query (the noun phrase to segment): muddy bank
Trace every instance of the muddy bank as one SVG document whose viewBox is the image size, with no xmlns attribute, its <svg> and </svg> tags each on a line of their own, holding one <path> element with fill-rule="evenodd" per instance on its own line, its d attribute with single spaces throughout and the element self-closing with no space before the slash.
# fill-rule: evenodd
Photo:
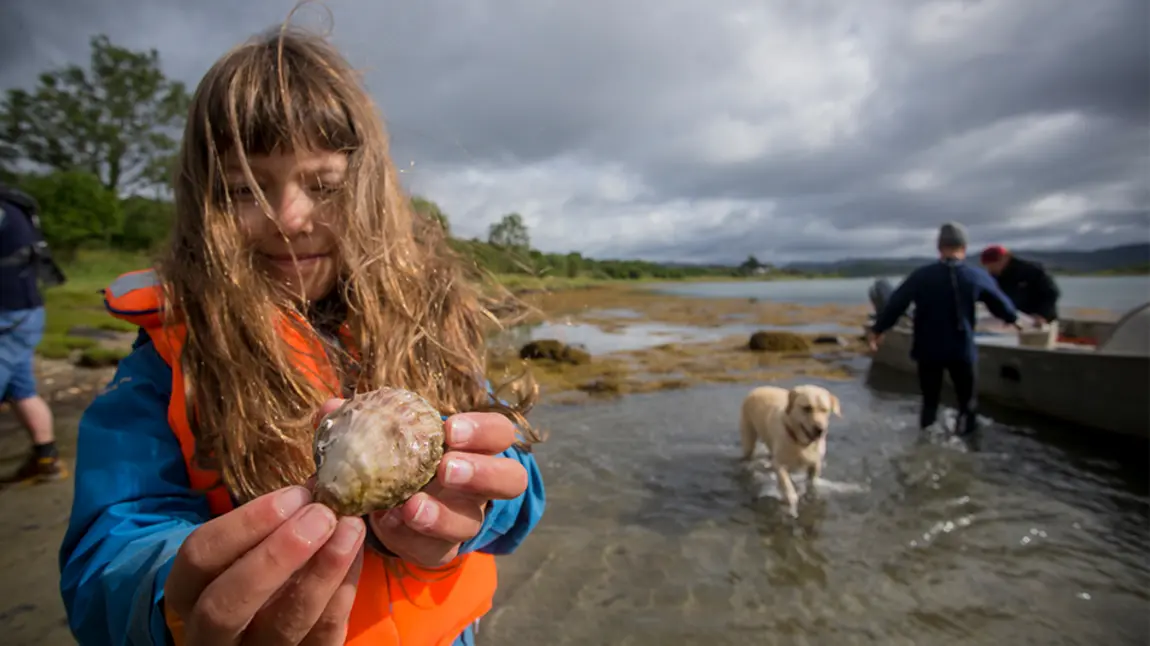
<svg viewBox="0 0 1150 646">
<path fill-rule="evenodd" d="M 0 487 L 0 580 L 5 584 L 0 589 L 0 643 L 12 646 L 59 646 L 75 644 L 68 629 L 59 590 L 58 549 L 67 527 L 73 492 L 73 478 L 39 485 L 11 485 Z M 74 370 L 80 374 L 60 379 L 69 386 L 58 391 L 61 395 L 53 404 L 58 445 L 69 470 L 74 463 L 77 423 L 94 390 L 104 384 L 96 374 L 106 371 Z M 6 477 L 18 468 L 29 447 L 28 439 L 8 413 L 0 414 L 0 473 Z M 81 388 L 80 393 L 68 394 L 71 388 Z"/>
<path fill-rule="evenodd" d="M 761 352 L 749 350 L 747 336 L 737 335 L 713 342 L 691 343 L 668 343 L 649 348 L 617 352 L 591 357 L 586 363 L 573 363 L 548 359 L 523 360 L 513 353 L 496 354 L 491 357 L 489 374 L 495 384 L 520 376 L 527 369 L 539 386 L 541 398 L 548 402 L 573 403 L 588 399 L 684 388 L 707 383 L 761 383 L 806 376 L 832 380 L 848 379 L 852 375 L 846 363 L 862 351 L 861 343 L 847 341 L 846 345 L 830 344 L 811 344 L 807 351 Z"/>
<path fill-rule="evenodd" d="M 867 318 L 867 308 L 839 306 L 805 306 L 738 299 L 692 299 L 629 287 L 609 285 L 557 292 L 539 292 L 520 295 L 536 313 L 529 324 L 494 335 L 489 356 L 489 376 L 495 384 L 522 376 L 529 370 L 545 401 L 576 402 L 592 398 L 686 388 L 703 383 L 760 383 L 806 375 L 826 379 L 848 379 L 847 361 L 865 350 L 857 331 Z M 576 362 L 539 358 L 524 359 L 519 352 L 526 342 L 543 339 L 577 346 L 590 355 L 589 360 Z M 800 340 L 799 345 L 754 351 L 748 346 L 751 335 L 760 330 L 773 330 Z"/>
<path fill-rule="evenodd" d="M 639 286 L 613 285 L 612 284 L 560 291 L 523 293 L 518 296 L 535 311 L 530 322 L 563 319 L 569 317 L 593 324 L 608 326 L 638 320 L 705 327 L 715 327 L 733 323 L 750 323 L 762 325 L 800 325 L 814 322 L 835 323 L 855 329 L 865 321 L 870 308 L 862 306 L 843 306 L 833 305 L 809 306 L 734 298 L 690 298 L 656 292 Z"/>
</svg>

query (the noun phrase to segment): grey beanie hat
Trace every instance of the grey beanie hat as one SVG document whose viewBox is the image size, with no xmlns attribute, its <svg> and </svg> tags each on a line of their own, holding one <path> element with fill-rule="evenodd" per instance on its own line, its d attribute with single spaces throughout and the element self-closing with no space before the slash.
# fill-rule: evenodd
<svg viewBox="0 0 1150 646">
<path fill-rule="evenodd" d="M 940 227 L 938 238 L 938 246 L 948 248 L 963 247 L 967 247 L 967 239 L 966 232 L 961 224 L 954 222 L 947 222 Z"/>
</svg>

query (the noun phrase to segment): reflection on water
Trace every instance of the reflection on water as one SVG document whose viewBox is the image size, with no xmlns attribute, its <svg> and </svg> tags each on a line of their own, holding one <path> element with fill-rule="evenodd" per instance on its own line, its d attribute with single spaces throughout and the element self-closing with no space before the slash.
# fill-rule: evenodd
<svg viewBox="0 0 1150 646">
<path fill-rule="evenodd" d="M 960 450 L 917 432 L 915 400 L 896 392 L 870 391 L 860 379 L 826 384 L 841 398 L 844 417 L 831 428 L 825 479 L 864 486 L 865 492 L 817 494 L 801 503 L 799 519 L 789 519 L 773 496 L 759 498 L 757 476 L 738 463 L 737 415 L 748 386 L 714 386 L 636 396 L 585 406 L 539 406 L 533 418 L 551 431 L 551 440 L 536 451 L 547 482 L 548 510 L 538 530 L 514 556 L 503 560 L 496 609 L 484 620 L 481 636 L 491 643 L 714 645 L 729 644 L 1145 644 L 1149 573 L 1145 557 L 1147 493 L 1145 452 L 1114 455 L 1042 441 L 1035 434 L 991 424 L 976 450 Z"/>
<path fill-rule="evenodd" d="M 626 323 L 605 329 L 592 324 L 580 323 L 560 323 L 551 322 L 530 326 L 519 326 L 506 330 L 492 343 L 516 348 L 532 340 L 541 339 L 555 339 L 570 345 L 581 346 L 593 355 L 644 349 L 670 343 L 705 342 L 717 341 L 733 335 L 749 335 L 758 330 L 779 330 L 800 333 L 852 334 L 857 333 L 857 329 L 830 323 L 817 323 L 787 326 L 783 325 L 729 324 L 707 328 L 692 326 L 647 322 Z"/>
</svg>

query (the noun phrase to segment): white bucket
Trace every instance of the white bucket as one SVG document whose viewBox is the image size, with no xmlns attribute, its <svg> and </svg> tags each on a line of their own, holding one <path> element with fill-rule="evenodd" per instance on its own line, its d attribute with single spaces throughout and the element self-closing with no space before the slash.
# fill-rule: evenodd
<svg viewBox="0 0 1150 646">
<path fill-rule="evenodd" d="M 1038 328 L 1033 328 L 1025 327 L 1019 331 L 1019 346 L 1030 347 L 1049 349 L 1056 345 L 1058 337 L 1058 322 L 1044 324 Z"/>
</svg>

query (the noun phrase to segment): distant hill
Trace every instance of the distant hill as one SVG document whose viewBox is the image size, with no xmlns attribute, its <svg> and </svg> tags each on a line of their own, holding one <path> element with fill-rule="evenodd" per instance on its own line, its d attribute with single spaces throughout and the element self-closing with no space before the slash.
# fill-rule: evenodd
<svg viewBox="0 0 1150 646">
<path fill-rule="evenodd" d="M 1056 273 L 1087 273 L 1120 271 L 1135 267 L 1145 267 L 1150 261 L 1150 243 L 1139 243 L 1087 251 L 1029 250 L 1011 250 L 1015 255 L 1040 262 L 1049 270 Z M 853 258 L 830 262 L 802 262 L 787 264 L 788 269 L 809 273 L 835 274 L 846 277 L 896 276 L 905 274 L 917 267 L 934 259 L 930 257 L 906 257 L 902 258 Z"/>
</svg>

